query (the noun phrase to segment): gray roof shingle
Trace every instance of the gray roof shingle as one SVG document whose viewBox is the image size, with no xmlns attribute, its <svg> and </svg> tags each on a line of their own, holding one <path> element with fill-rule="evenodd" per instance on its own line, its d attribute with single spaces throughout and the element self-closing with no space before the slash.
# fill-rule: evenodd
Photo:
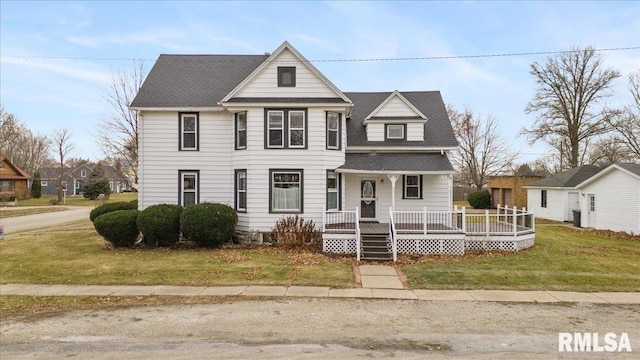
<svg viewBox="0 0 640 360">
<path fill-rule="evenodd" d="M 136 97 L 131 103 L 131 107 L 216 107 L 217 103 L 267 59 L 268 55 L 171 55 L 161 54 L 148 75 Z"/>
<path fill-rule="evenodd" d="M 640 164 L 628 163 L 616 163 L 616 165 L 640 177 Z"/>
<path fill-rule="evenodd" d="M 391 95 L 391 92 L 345 92 L 344 94 L 351 99 L 354 105 L 352 111 L 351 118 L 347 120 L 347 140 L 348 146 L 379 146 L 383 147 L 396 146 L 421 147 L 457 147 L 458 143 L 453 132 L 450 120 L 447 114 L 445 106 L 439 91 L 406 91 L 408 92 L 399 92 L 429 119 L 424 126 L 424 141 L 417 141 L 389 142 L 381 141 L 371 142 L 367 140 L 366 127 L 363 122 L 366 117 Z"/>
<path fill-rule="evenodd" d="M 587 165 L 574 168 L 526 185 L 526 187 L 555 188 L 572 188 L 595 175 L 604 169 L 593 165 Z"/>
<path fill-rule="evenodd" d="M 345 164 L 337 168 L 343 170 L 369 171 L 412 172 L 434 172 L 453 171 L 453 168 L 447 156 L 436 153 L 347 153 L 345 157 Z"/>
</svg>

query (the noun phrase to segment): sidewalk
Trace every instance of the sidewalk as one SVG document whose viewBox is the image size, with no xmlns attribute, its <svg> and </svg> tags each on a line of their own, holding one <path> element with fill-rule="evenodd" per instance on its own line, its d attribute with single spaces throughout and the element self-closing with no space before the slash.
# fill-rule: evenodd
<svg viewBox="0 0 640 360">
<path fill-rule="evenodd" d="M 359 267 L 362 288 L 334 289 L 328 287 L 284 286 L 220 286 L 216 287 L 196 286 L 177 286 L 161 285 L 147 286 L 125 285 L 48 285 L 26 284 L 8 284 L 0 285 L 0 295 L 49 296 L 235 296 L 286 297 L 343 298 L 378 299 L 398 299 L 432 301 L 472 301 L 528 303 L 589 303 L 612 304 L 640 304 L 640 292 L 592 292 L 530 291 L 494 290 L 435 290 L 405 289 L 394 268 L 389 266 L 365 265 Z"/>
</svg>

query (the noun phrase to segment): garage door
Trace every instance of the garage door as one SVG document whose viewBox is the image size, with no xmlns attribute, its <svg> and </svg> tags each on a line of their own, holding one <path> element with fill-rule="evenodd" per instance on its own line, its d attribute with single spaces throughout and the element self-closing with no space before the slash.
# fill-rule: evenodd
<svg viewBox="0 0 640 360">
<path fill-rule="evenodd" d="M 500 193 L 500 189 L 498 188 L 492 188 L 491 191 L 491 198 L 492 204 L 494 207 L 501 202 L 499 197 Z"/>
<path fill-rule="evenodd" d="M 513 202 L 512 189 L 503 189 L 504 195 L 504 206 L 508 207 L 512 207 L 513 206 Z"/>
</svg>

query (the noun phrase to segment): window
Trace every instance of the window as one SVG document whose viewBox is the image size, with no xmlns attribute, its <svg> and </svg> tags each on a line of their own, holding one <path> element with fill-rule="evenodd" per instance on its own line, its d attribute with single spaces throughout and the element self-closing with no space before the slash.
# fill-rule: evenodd
<svg viewBox="0 0 640 360">
<path fill-rule="evenodd" d="M 303 213 L 303 170 L 270 170 L 270 213 L 278 212 Z"/>
<path fill-rule="evenodd" d="M 180 188 L 179 193 L 179 204 L 183 206 L 193 205 L 199 203 L 199 171 L 195 171 L 179 170 L 179 184 Z"/>
<path fill-rule="evenodd" d="M 114 186 L 113 188 L 113 182 L 109 181 L 109 186 L 111 191 L 113 191 Z"/>
<path fill-rule="evenodd" d="M 288 131 L 289 137 L 289 148 L 305 148 L 305 111 L 288 111 L 289 119 L 289 127 Z"/>
<path fill-rule="evenodd" d="M 246 149 L 247 145 L 247 125 L 246 112 L 236 113 L 236 149 Z"/>
<path fill-rule="evenodd" d="M 595 195 L 590 194 L 589 197 L 589 210 L 590 212 L 594 212 L 595 210 Z"/>
<path fill-rule="evenodd" d="M 541 190 L 541 207 L 546 208 L 547 206 L 547 190 Z"/>
<path fill-rule="evenodd" d="M 66 193 L 67 189 L 67 182 L 65 181 L 63 181 L 59 184 L 61 184 L 62 191 L 65 191 Z"/>
<path fill-rule="evenodd" d="M 180 129 L 179 150 L 198 150 L 198 113 L 180 113 L 180 121 L 179 125 Z"/>
<path fill-rule="evenodd" d="M 265 110 L 265 148 L 292 148 L 307 149 L 307 109 L 272 109 L 270 110 Z"/>
<path fill-rule="evenodd" d="M 406 134 L 405 136 L 406 130 L 406 124 L 386 124 L 385 127 L 385 139 L 395 140 L 396 139 L 406 139 Z"/>
<path fill-rule="evenodd" d="M 46 187 L 48 186 L 48 182 L 46 181 L 41 181 L 41 187 Z"/>
<path fill-rule="evenodd" d="M 267 113 L 268 125 L 268 134 L 267 132 L 268 140 L 268 148 L 284 148 L 284 111 L 268 111 Z"/>
<path fill-rule="evenodd" d="M 327 210 L 340 210 L 340 174 L 336 173 L 332 171 L 327 171 L 327 180 L 326 187 L 327 195 L 326 193 Z"/>
<path fill-rule="evenodd" d="M 236 211 L 241 212 L 247 212 L 247 171 L 244 169 L 240 170 L 235 170 L 235 184 L 236 194 L 235 203 Z"/>
<path fill-rule="evenodd" d="M 340 150 L 340 114 L 333 112 L 327 112 L 326 127 L 326 148 L 329 149 Z"/>
<path fill-rule="evenodd" d="M 87 170 L 82 169 L 80 172 L 82 178 L 85 178 L 87 176 L 86 171 Z"/>
<path fill-rule="evenodd" d="M 278 87 L 296 87 L 296 67 L 278 67 Z"/>
<path fill-rule="evenodd" d="M 80 182 L 76 180 L 74 180 L 75 185 L 75 189 L 80 189 Z"/>
<path fill-rule="evenodd" d="M 422 175 L 404 175 L 403 178 L 403 199 L 422 199 Z"/>
</svg>

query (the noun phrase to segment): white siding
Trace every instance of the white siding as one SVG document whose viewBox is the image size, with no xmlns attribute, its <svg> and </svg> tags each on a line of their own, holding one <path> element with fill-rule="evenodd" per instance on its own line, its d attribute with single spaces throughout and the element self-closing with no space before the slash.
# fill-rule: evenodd
<svg viewBox="0 0 640 360">
<path fill-rule="evenodd" d="M 384 107 L 377 112 L 374 116 L 382 116 L 386 117 L 393 116 L 418 116 L 418 114 L 412 109 L 403 101 L 397 96 L 394 96 L 390 101 L 386 103 Z"/>
<path fill-rule="evenodd" d="M 200 170 L 199 193 L 200 202 L 218 202 L 233 205 L 233 191 L 228 190 L 233 188 L 233 173 L 231 165 L 231 155 L 233 147 L 233 123 L 231 114 L 224 112 L 199 112 L 199 151 L 178 151 L 179 131 L 179 117 L 177 112 L 145 112 L 142 124 L 143 130 L 140 137 L 141 159 L 141 175 L 139 201 L 139 208 L 143 209 L 151 205 L 161 203 L 177 204 L 179 191 L 178 178 L 178 170 Z"/>
<path fill-rule="evenodd" d="M 424 141 L 424 124 L 422 123 L 408 123 L 407 126 L 407 141 Z"/>
<path fill-rule="evenodd" d="M 258 74 L 237 93 L 234 97 L 307 97 L 311 98 L 336 97 L 337 95 L 322 79 L 318 77 L 288 49 L 284 49 L 275 60 L 262 69 L 262 72 Z M 296 66 L 296 87 L 278 87 L 277 70 L 278 67 L 291 67 Z"/>
<path fill-rule="evenodd" d="M 536 217 L 558 221 L 571 221 L 574 219 L 568 216 L 567 206 L 568 198 L 568 190 L 551 189 L 547 189 L 547 207 L 541 207 L 541 189 L 537 189 L 527 189 L 527 206 L 528 210 L 532 211 Z"/>
<path fill-rule="evenodd" d="M 423 175 L 423 199 L 403 199 L 402 175 L 396 180 L 395 197 L 395 209 L 401 211 L 417 211 L 422 210 L 426 206 L 428 210 L 437 211 L 445 211 L 451 208 L 450 198 L 449 175 Z M 369 176 L 366 174 L 343 174 L 343 180 L 345 191 L 345 196 L 343 204 L 343 210 L 353 211 L 355 208 L 360 206 L 360 179 L 377 179 L 378 200 L 377 209 L 377 220 L 384 223 L 389 222 L 389 209 L 392 205 L 391 182 L 387 176 L 377 174 Z"/>
<path fill-rule="evenodd" d="M 308 220 L 312 220 L 320 227 L 325 208 L 326 194 L 326 171 L 336 168 L 345 163 L 344 146 L 341 151 L 335 150 L 326 150 L 325 126 L 325 110 L 321 108 L 308 108 L 308 149 L 264 149 L 264 108 L 252 108 L 247 111 L 247 149 L 232 152 L 233 169 L 247 169 L 247 214 L 239 214 L 239 229 L 244 230 L 254 229 L 262 231 L 270 231 L 275 221 L 287 215 L 278 213 L 269 214 L 269 169 L 303 169 L 303 203 L 304 213 L 299 215 Z M 346 139 L 346 126 L 344 113 L 342 119 L 343 139 Z M 233 194 L 233 187 L 229 190 Z"/>
<path fill-rule="evenodd" d="M 369 141 L 384 141 L 385 139 L 385 127 L 383 123 L 370 123 L 366 125 L 367 139 Z"/>
<path fill-rule="evenodd" d="M 366 125 L 367 137 L 368 141 L 385 141 L 385 123 L 371 122 Z M 409 122 L 406 129 L 407 133 L 406 136 L 408 141 L 424 141 L 424 125 L 422 122 L 418 123 L 414 122 L 413 123 Z M 401 122 L 389 121 L 389 123 L 405 123 Z"/>
<path fill-rule="evenodd" d="M 640 234 L 640 180 L 615 168 L 612 171 L 597 179 L 583 188 L 582 190 L 584 194 L 595 194 L 595 223 L 589 223 L 588 205 L 588 201 L 584 200 L 582 207 L 582 226 L 615 231 L 623 231 L 635 234 Z M 587 200 L 587 195 L 583 198 Z"/>
</svg>

